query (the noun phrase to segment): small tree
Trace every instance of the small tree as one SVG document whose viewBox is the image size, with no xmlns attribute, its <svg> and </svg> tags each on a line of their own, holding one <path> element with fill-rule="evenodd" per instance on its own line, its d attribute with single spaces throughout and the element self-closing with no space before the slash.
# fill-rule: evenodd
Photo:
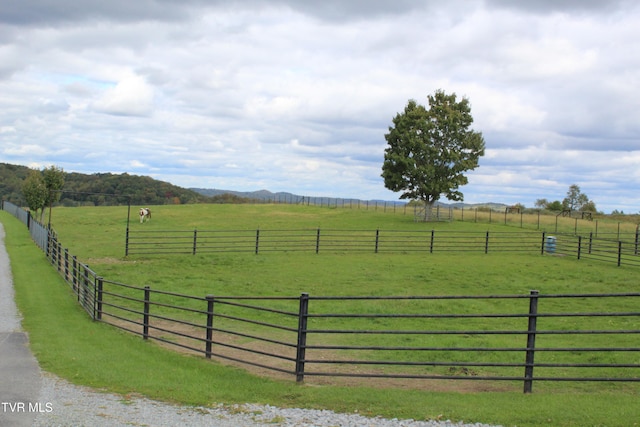
<svg viewBox="0 0 640 427">
<path fill-rule="evenodd" d="M 45 168 L 42 173 L 44 183 L 48 191 L 46 203 L 46 206 L 53 206 L 53 204 L 59 201 L 61 197 L 61 191 L 64 185 L 64 170 L 53 165 L 48 168 Z"/>
<path fill-rule="evenodd" d="M 398 113 L 393 120 L 393 124 L 385 136 L 388 146 L 385 150 L 385 156 L 382 171 L 385 187 L 395 192 L 404 191 L 399 198 L 421 200 L 425 206 L 425 221 L 429 220 L 432 206 L 444 194 L 448 200 L 462 201 L 464 196 L 459 187 L 468 183 L 468 179 L 463 173 L 476 168 L 480 157 L 484 155 L 485 144 L 481 133 L 469 129 L 473 122 L 468 99 L 456 101 L 456 94 L 448 95 L 440 90 L 428 96 L 429 108 L 420 105 L 414 100 L 410 100 L 402 113 Z"/>
<path fill-rule="evenodd" d="M 28 176 L 25 180 L 22 186 L 22 190 L 28 207 L 33 212 L 35 217 L 38 218 L 38 213 L 40 210 L 40 221 L 46 204 L 48 195 L 45 183 L 41 173 L 36 170 L 31 170 Z"/>
<path fill-rule="evenodd" d="M 583 211 L 583 207 L 589 203 L 587 195 L 582 193 L 579 186 L 576 184 L 572 184 L 569 188 L 567 195 L 563 200 L 562 204 L 565 209 Z M 592 205 L 595 211 L 595 204 Z"/>
<path fill-rule="evenodd" d="M 537 199 L 535 203 L 535 207 L 539 208 L 546 209 L 548 204 L 549 204 L 548 200 L 543 198 L 544 199 Z"/>
<path fill-rule="evenodd" d="M 32 170 L 23 184 L 23 193 L 29 209 L 34 212 L 41 222 L 42 221 L 44 210 L 47 206 L 51 206 L 60 199 L 61 193 L 60 191 L 64 184 L 64 173 L 62 169 L 55 166 L 51 166 L 42 171 Z"/>
</svg>

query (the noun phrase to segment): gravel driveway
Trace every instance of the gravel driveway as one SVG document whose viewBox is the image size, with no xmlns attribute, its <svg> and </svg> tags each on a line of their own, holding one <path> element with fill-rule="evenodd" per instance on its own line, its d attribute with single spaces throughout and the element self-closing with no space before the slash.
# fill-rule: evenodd
<svg viewBox="0 0 640 427">
<path fill-rule="evenodd" d="M 377 418 L 368 418 L 355 414 L 339 414 L 329 411 L 298 409 L 287 409 L 252 404 L 210 407 L 182 407 L 135 396 L 125 396 L 101 392 L 72 384 L 48 373 L 41 371 L 37 362 L 28 347 L 28 335 L 21 328 L 20 315 L 15 305 L 9 259 L 4 244 L 4 229 L 0 222 L 0 379 L 0 426 L 36 426 L 40 427 L 67 426 L 115 427 L 120 426 L 210 426 L 214 427 L 261 426 L 320 426 L 439 427 L 492 427 L 484 424 L 469 424 L 438 421 L 427 422 Z"/>
</svg>

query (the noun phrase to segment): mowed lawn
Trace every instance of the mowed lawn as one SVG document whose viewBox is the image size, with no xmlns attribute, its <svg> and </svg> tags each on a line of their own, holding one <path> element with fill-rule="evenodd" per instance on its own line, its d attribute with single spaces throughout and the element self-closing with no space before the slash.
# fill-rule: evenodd
<svg viewBox="0 0 640 427">
<path fill-rule="evenodd" d="M 63 245 L 100 275 L 110 280 L 198 296 L 208 295 L 297 296 L 303 291 L 315 296 L 406 295 L 482 295 L 525 294 L 534 289 L 544 293 L 637 292 L 638 271 L 632 267 L 617 267 L 612 264 L 541 255 L 537 253 L 413 252 L 402 253 L 322 252 L 219 253 L 192 255 L 150 255 L 124 256 L 127 216 L 127 207 L 54 208 L 51 221 Z M 459 221 L 427 224 L 415 222 L 412 214 L 388 211 L 291 205 L 190 205 L 186 206 L 152 206 L 152 221 L 139 224 L 136 209 L 132 209 L 129 225 L 131 231 L 222 230 L 311 229 L 356 230 L 397 230 L 514 231 L 514 227 L 497 224 L 478 224 Z M 616 416 L 596 415 L 597 411 L 606 411 L 629 399 L 637 389 L 634 385 L 587 384 L 534 388 L 534 395 L 525 397 L 519 393 L 490 393 L 450 394 L 466 411 L 477 405 L 479 419 L 467 412 L 458 413 L 445 403 L 442 412 L 449 412 L 453 418 L 516 425 L 546 425 L 551 418 L 554 425 L 634 425 L 627 408 Z M 370 405 L 371 413 L 423 418 L 397 402 L 385 409 L 377 390 L 357 389 L 363 405 Z M 517 402 L 530 406 L 526 416 L 486 413 L 491 395 L 505 408 Z M 414 393 L 422 393 L 424 400 L 447 401 L 446 394 L 397 390 L 392 393 L 407 393 L 407 402 L 414 401 Z M 577 412 L 568 416 L 558 402 L 563 401 Z M 281 404 L 272 394 L 260 400 Z M 583 404 L 585 412 L 583 419 L 577 414 Z M 603 399 L 610 405 L 592 404 Z M 338 407 L 339 411 L 358 409 Z M 332 407 L 328 401 L 318 405 Z M 300 392 L 302 402 L 306 392 Z"/>
</svg>

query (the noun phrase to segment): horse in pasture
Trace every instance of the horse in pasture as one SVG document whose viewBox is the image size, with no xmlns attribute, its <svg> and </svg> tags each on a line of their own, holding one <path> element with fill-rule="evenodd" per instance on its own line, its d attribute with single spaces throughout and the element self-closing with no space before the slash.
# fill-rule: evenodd
<svg viewBox="0 0 640 427">
<path fill-rule="evenodd" d="M 151 210 L 148 208 L 141 208 L 139 212 L 140 219 L 140 223 L 142 223 L 151 219 Z"/>
</svg>

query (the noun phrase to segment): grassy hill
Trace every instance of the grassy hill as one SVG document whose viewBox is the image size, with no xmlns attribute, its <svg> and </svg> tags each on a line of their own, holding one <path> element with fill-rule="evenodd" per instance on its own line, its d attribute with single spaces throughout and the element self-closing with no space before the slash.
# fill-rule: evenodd
<svg viewBox="0 0 640 427">
<path fill-rule="evenodd" d="M 143 205 L 186 204 L 193 203 L 241 203 L 249 201 L 245 198 L 229 194 L 204 195 L 194 190 L 184 188 L 146 176 L 140 176 L 127 174 L 97 173 L 93 174 L 65 173 L 65 184 L 63 188 L 64 192 L 59 202 L 64 206 L 103 206 L 127 204 L 130 199 L 132 204 Z M 32 169 L 23 166 L 0 163 L 0 197 L 18 205 L 24 205 L 25 201 L 22 191 L 22 185 Z"/>
</svg>

